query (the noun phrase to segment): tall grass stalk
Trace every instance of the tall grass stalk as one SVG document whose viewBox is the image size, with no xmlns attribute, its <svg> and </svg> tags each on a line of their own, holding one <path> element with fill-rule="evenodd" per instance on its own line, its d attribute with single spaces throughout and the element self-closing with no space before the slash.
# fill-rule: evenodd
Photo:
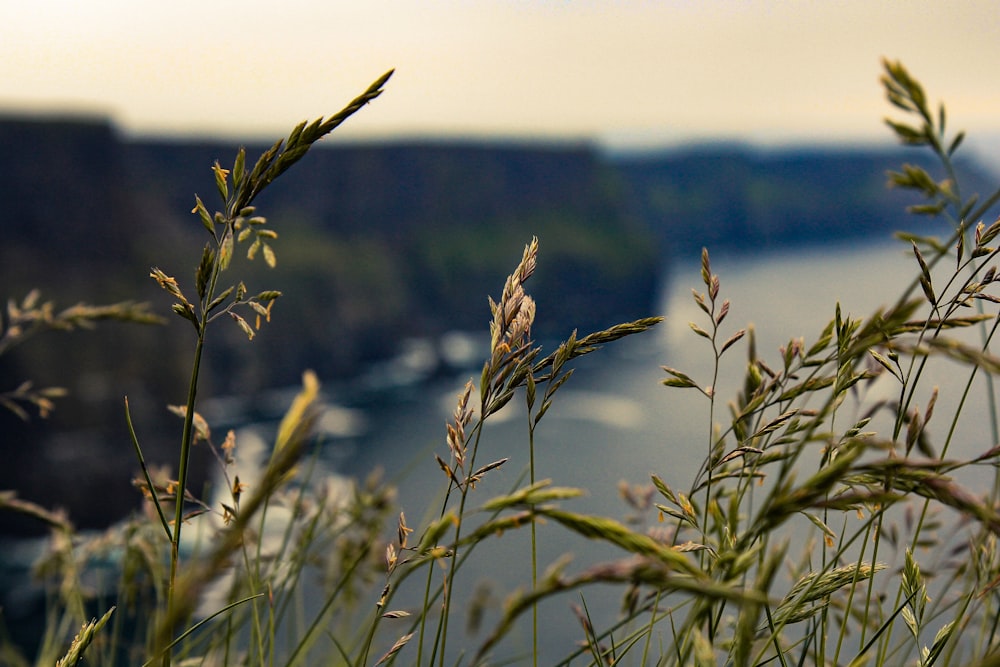
<svg viewBox="0 0 1000 667">
<path fill-rule="evenodd" d="M 330 132 L 363 106 L 381 94 L 383 86 L 391 75 L 391 70 L 375 82 L 362 94 L 336 115 L 297 126 L 286 140 L 277 142 L 259 158 L 252 170 L 245 169 L 245 151 L 240 148 L 232 170 L 223 169 L 217 162 L 213 168 L 216 186 L 225 209 L 211 216 L 199 196 L 194 209 L 212 239 L 205 247 L 196 274 L 197 300 L 193 303 L 186 297 L 175 279 L 154 268 L 150 276 L 176 299 L 173 311 L 194 325 L 196 337 L 184 415 L 170 541 L 170 564 L 166 606 L 166 619 L 176 618 L 178 601 L 175 592 L 180 556 L 180 545 L 185 516 L 186 496 L 192 445 L 196 437 L 195 412 L 203 353 L 210 324 L 222 315 L 228 315 L 252 340 L 255 331 L 236 310 L 242 307 L 253 312 L 259 329 L 262 316 L 269 320 L 274 302 L 281 294 L 275 291 L 265 291 L 248 298 L 246 286 L 240 281 L 220 290 L 219 279 L 230 266 L 237 243 L 248 242 L 247 258 L 252 259 L 261 251 L 269 267 L 276 264 L 274 251 L 268 242 L 278 236 L 275 232 L 265 227 L 266 220 L 256 215 L 252 202 L 266 187 L 304 156 L 314 143 Z M 167 647 L 163 652 L 162 666 L 169 667 L 172 653 Z M 154 491 L 153 503 L 160 504 Z"/>
</svg>

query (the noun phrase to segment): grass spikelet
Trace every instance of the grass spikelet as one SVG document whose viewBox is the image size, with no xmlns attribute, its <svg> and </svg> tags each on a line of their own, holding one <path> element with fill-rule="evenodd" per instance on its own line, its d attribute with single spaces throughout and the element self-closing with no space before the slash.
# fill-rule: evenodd
<svg viewBox="0 0 1000 667">
<path fill-rule="evenodd" d="M 533 274 L 537 263 L 538 239 L 534 238 L 525 247 L 521 261 L 507 279 L 499 303 L 490 299 L 490 306 L 493 317 L 490 327 L 491 339 L 490 345 L 492 368 L 498 369 L 503 359 L 522 346 L 525 338 L 529 335 L 535 312 L 533 300 L 525 293 L 523 285 Z"/>
<path fill-rule="evenodd" d="M 98 632 L 107 624 L 116 608 L 112 607 L 99 619 L 92 620 L 88 623 L 84 624 L 80 631 L 75 637 L 70 646 L 66 654 L 60 659 L 56 661 L 56 667 L 71 667 L 77 664 L 83 659 L 85 651 L 89 647 L 96 637 Z"/>
<path fill-rule="evenodd" d="M 780 602 L 773 615 L 774 623 L 779 626 L 807 620 L 829 605 L 829 596 L 847 587 L 869 579 L 876 573 L 888 567 L 883 563 L 856 562 L 822 572 L 812 572 L 802 576 Z"/>
<path fill-rule="evenodd" d="M 634 321 L 613 326 L 607 329 L 589 334 L 577 340 L 571 348 L 557 350 L 536 363 L 532 369 L 537 381 L 542 381 L 548 377 L 542 372 L 549 368 L 559 359 L 562 363 L 596 351 L 606 344 L 625 337 L 645 332 L 662 322 L 664 318 L 659 316 L 638 319 Z"/>
<path fill-rule="evenodd" d="M 544 506 L 536 507 L 536 512 L 555 521 L 584 537 L 610 542 L 629 552 L 653 558 L 678 571 L 694 576 L 700 576 L 702 572 L 683 555 L 683 551 L 666 547 L 646 535 L 634 532 L 618 522 L 608 518 L 578 514 Z"/>
<path fill-rule="evenodd" d="M 552 486 L 551 480 L 541 480 L 533 484 L 525 487 L 507 495 L 494 498 L 484 503 L 483 509 L 487 511 L 495 511 L 518 506 L 534 507 L 543 503 L 574 498 L 583 495 L 584 491 L 577 488 Z"/>
<path fill-rule="evenodd" d="M 447 442 L 448 448 L 458 469 L 464 469 L 466 454 L 466 428 L 471 422 L 473 414 L 469 401 L 473 387 L 472 382 L 468 381 L 458 399 L 453 415 L 452 423 L 447 424 Z"/>
<path fill-rule="evenodd" d="M 413 633 L 409 633 L 397 639 L 393 646 L 374 664 L 377 666 L 385 663 L 392 659 L 413 637 Z"/>
<path fill-rule="evenodd" d="M 17 498 L 16 491 L 0 491 L 0 509 L 13 511 L 38 520 L 52 528 L 71 535 L 75 529 L 63 511 L 51 511 L 35 503 Z"/>
</svg>

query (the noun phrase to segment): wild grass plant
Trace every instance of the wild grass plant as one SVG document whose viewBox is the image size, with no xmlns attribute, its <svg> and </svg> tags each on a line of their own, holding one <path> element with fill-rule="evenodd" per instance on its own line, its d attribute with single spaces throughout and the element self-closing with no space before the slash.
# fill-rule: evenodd
<svg viewBox="0 0 1000 667">
<path fill-rule="evenodd" d="M 532 238 L 496 301 L 490 300 L 490 346 L 481 374 L 461 391 L 431 471 L 442 479 L 440 506 L 411 508 L 377 477 L 352 483 L 319 474 L 306 449 L 321 396 L 318 380 L 310 372 L 277 431 L 272 454 L 256 480 L 241 479 L 232 467 L 240 446 L 232 432 L 219 439 L 197 411 L 199 364 L 210 324 L 229 318 L 249 336 L 269 318 L 278 293 L 222 282 L 240 244 L 274 264 L 273 232 L 252 208 L 254 197 L 325 134 L 381 92 L 387 74 L 336 116 L 298 127 L 248 170 L 241 150 L 231 170 L 213 168 L 224 211 L 212 215 L 199 197 L 194 208 L 211 239 L 198 262 L 193 299 L 176 279 L 155 268 L 152 277 L 175 298 L 174 311 L 194 326 L 196 345 L 188 403 L 175 409 L 184 420 L 176 479 L 143 463 L 139 435 L 134 435 L 147 511 L 96 539 L 82 541 L 63 517 L 7 495 L 0 501 L 53 525 L 52 547 L 38 570 L 52 582 L 50 633 L 36 663 L 119 665 L 539 664 L 551 621 L 538 610 L 554 599 L 580 624 L 578 645 L 564 647 L 560 665 L 812 665 L 999 665 L 1000 434 L 992 377 L 1000 368 L 989 347 L 1000 320 L 995 312 L 999 221 L 984 222 L 1000 191 L 982 199 L 963 193 L 954 158 L 964 136 L 948 134 L 944 106 L 932 110 L 922 86 L 898 63 L 886 62 L 882 81 L 889 100 L 905 117 L 887 123 L 902 142 L 931 151 L 941 165 L 941 178 L 910 164 L 889 175 L 892 184 L 923 196 L 912 213 L 939 217 L 946 239 L 901 234 L 913 256 L 915 279 L 902 294 L 867 317 L 856 319 L 831 303 L 831 321 L 812 339 L 792 338 L 770 357 L 758 350 L 754 329 L 730 327 L 728 301 L 707 249 L 701 255 L 700 287 L 692 294 L 703 319 L 689 325 L 713 363 L 708 378 L 664 366 L 666 387 L 698 393 L 704 405 L 704 460 L 693 479 L 682 488 L 655 471 L 648 487 L 622 486 L 622 494 L 644 522 L 573 511 L 583 489 L 555 484 L 534 460 L 549 411 L 579 358 L 619 339 L 649 330 L 660 318 L 643 319 L 585 335 L 572 334 L 548 354 L 531 338 L 536 307 L 526 287 L 540 259 L 540 243 Z M 467 589 L 480 553 L 525 532 L 524 584 L 493 611 L 491 629 L 472 644 L 455 626 L 483 610 Z M 219 503 L 197 500 L 186 482 L 191 449 L 198 441 L 217 454 L 226 494 Z M 606 545 L 616 556 L 572 567 L 567 560 L 539 563 L 539 543 L 561 533 Z M 489 424 L 510 406 L 519 406 L 525 422 L 524 450 L 486 459 Z M 597 584 L 617 586 L 622 600 L 620 619 L 603 628 L 593 623 L 587 592 Z M 98 554 L 115 557 L 117 581 L 93 595 L 83 573 Z M 524 471 L 510 491 L 483 498 L 484 479 L 523 461 Z M 746 355 L 744 376 L 737 387 L 727 388 L 720 367 L 738 354 Z M 517 627 L 529 628 L 529 655 L 513 654 L 504 642 Z M 30 664 L 9 649 L 1 658 L 11 664 Z M 67 648 L 69 622 L 83 628 Z M 735 396 L 723 406 L 719 398 L 731 388 Z"/>
</svg>

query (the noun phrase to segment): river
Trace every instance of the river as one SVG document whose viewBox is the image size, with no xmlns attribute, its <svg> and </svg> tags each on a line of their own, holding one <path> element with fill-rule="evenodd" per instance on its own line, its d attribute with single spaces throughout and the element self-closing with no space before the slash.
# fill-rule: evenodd
<svg viewBox="0 0 1000 667">
<path fill-rule="evenodd" d="M 540 476 L 589 489 L 589 506 L 605 509 L 617 495 L 617 481 L 645 482 L 653 471 L 682 489 L 703 460 L 708 433 L 708 404 L 696 391 L 662 387 L 663 365 L 677 368 L 705 385 L 710 381 L 712 355 L 709 343 L 691 331 L 689 321 L 708 327 L 692 296 L 692 288 L 704 293 L 697 263 L 681 263 L 666 280 L 658 313 L 666 320 L 649 332 L 611 344 L 578 362 L 576 372 L 558 393 L 537 434 L 536 453 Z M 778 347 L 794 336 L 814 340 L 840 303 L 844 315 L 863 316 L 880 305 L 891 303 L 912 278 L 915 262 L 898 244 L 877 246 L 861 252 L 839 248 L 828 251 L 820 248 L 749 258 L 732 255 L 712 257 L 712 271 L 721 277 L 720 299 L 731 300 L 730 312 L 722 327 L 724 337 L 751 323 L 757 334 L 759 356 L 777 365 Z M 378 465 L 400 484 L 402 498 L 422 497 L 442 481 L 432 453 L 445 456 L 445 425 L 466 379 L 478 380 L 478 371 L 396 392 L 393 401 L 368 405 L 365 435 L 334 448 L 339 467 L 358 476 Z M 486 458 L 512 457 L 499 475 L 498 487 L 513 483 L 526 461 L 526 424 L 522 398 L 514 402 L 486 432 Z M 739 389 L 746 363 L 746 348 L 742 341 L 725 353 L 717 392 L 725 401 Z M 554 349 L 558 340 L 544 346 L 543 354 Z"/>
<path fill-rule="evenodd" d="M 667 319 L 651 332 L 610 345 L 578 363 L 576 373 L 561 389 L 535 435 L 537 478 L 586 489 L 586 497 L 563 503 L 567 509 L 621 518 L 631 511 L 620 498 L 619 483 L 648 484 L 654 472 L 676 489 L 686 491 L 704 458 L 710 430 L 708 401 L 695 390 L 662 387 L 663 365 L 678 368 L 705 386 L 711 379 L 712 353 L 708 342 L 691 331 L 689 321 L 708 327 L 690 291 L 705 291 L 696 257 L 679 264 L 665 282 L 658 312 Z M 809 247 L 791 252 L 753 255 L 721 254 L 712 258 L 712 269 L 721 279 L 720 299 L 729 299 L 732 307 L 722 327 L 724 338 L 752 322 L 756 332 L 759 355 L 773 367 L 780 367 L 778 347 L 799 336 L 811 344 L 834 315 L 838 301 L 845 317 L 861 317 L 895 301 L 916 274 L 917 266 L 908 245 L 891 242 L 862 246 Z M 338 444 L 330 450 L 341 470 L 360 477 L 378 466 L 399 488 L 399 504 L 413 524 L 439 511 L 439 493 L 446 482 L 432 455 L 447 458 L 444 429 L 465 379 L 478 380 L 478 373 L 472 372 L 395 392 L 393 401 L 367 406 L 365 436 Z M 478 464 L 509 456 L 511 460 L 477 487 L 472 503 L 482 502 L 513 487 L 526 471 L 529 444 L 522 396 L 486 429 Z M 529 555 L 526 535 L 507 534 L 486 544 L 464 580 L 469 588 L 477 578 L 491 579 L 501 600 L 514 586 L 528 582 Z M 567 655 L 582 634 L 568 607 L 582 599 L 577 592 L 542 605 L 545 638 L 542 663 L 548 664 Z M 540 568 L 570 551 L 575 554 L 574 568 L 616 554 L 595 543 L 567 537 L 564 531 L 549 526 L 540 534 Z M 747 359 L 745 339 L 725 354 L 716 391 L 721 400 L 717 421 L 726 417 L 725 403 L 740 389 Z M 612 623 L 619 607 L 616 590 L 598 588 L 585 593 L 595 620 Z M 528 650 L 527 628 L 522 625 L 512 642 L 511 655 Z M 977 434 L 969 449 L 983 451 L 990 446 Z"/>
</svg>

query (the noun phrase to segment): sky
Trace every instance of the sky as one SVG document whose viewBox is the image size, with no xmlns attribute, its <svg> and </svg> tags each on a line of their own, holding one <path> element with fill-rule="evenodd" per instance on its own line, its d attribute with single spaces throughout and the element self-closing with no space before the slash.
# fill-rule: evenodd
<svg viewBox="0 0 1000 667">
<path fill-rule="evenodd" d="M 891 112 L 878 85 L 882 57 L 901 60 L 924 85 L 932 100 L 946 100 L 951 120 L 972 132 L 995 133 L 1000 129 L 1000 11 L 993 0 L 694 1 L 502 0 L 282 0 L 237 2 L 193 0 L 1 0 L 0 5 L 0 111 L 55 114 L 69 112 L 106 115 L 125 133 L 136 135 L 214 135 L 245 140 L 283 137 L 298 121 L 333 114 L 386 70 L 396 68 L 384 95 L 336 131 L 338 137 L 361 140 L 420 136 L 592 140 L 635 146 L 734 138 L 761 143 L 863 142 L 891 138 L 881 119 Z"/>
</svg>

